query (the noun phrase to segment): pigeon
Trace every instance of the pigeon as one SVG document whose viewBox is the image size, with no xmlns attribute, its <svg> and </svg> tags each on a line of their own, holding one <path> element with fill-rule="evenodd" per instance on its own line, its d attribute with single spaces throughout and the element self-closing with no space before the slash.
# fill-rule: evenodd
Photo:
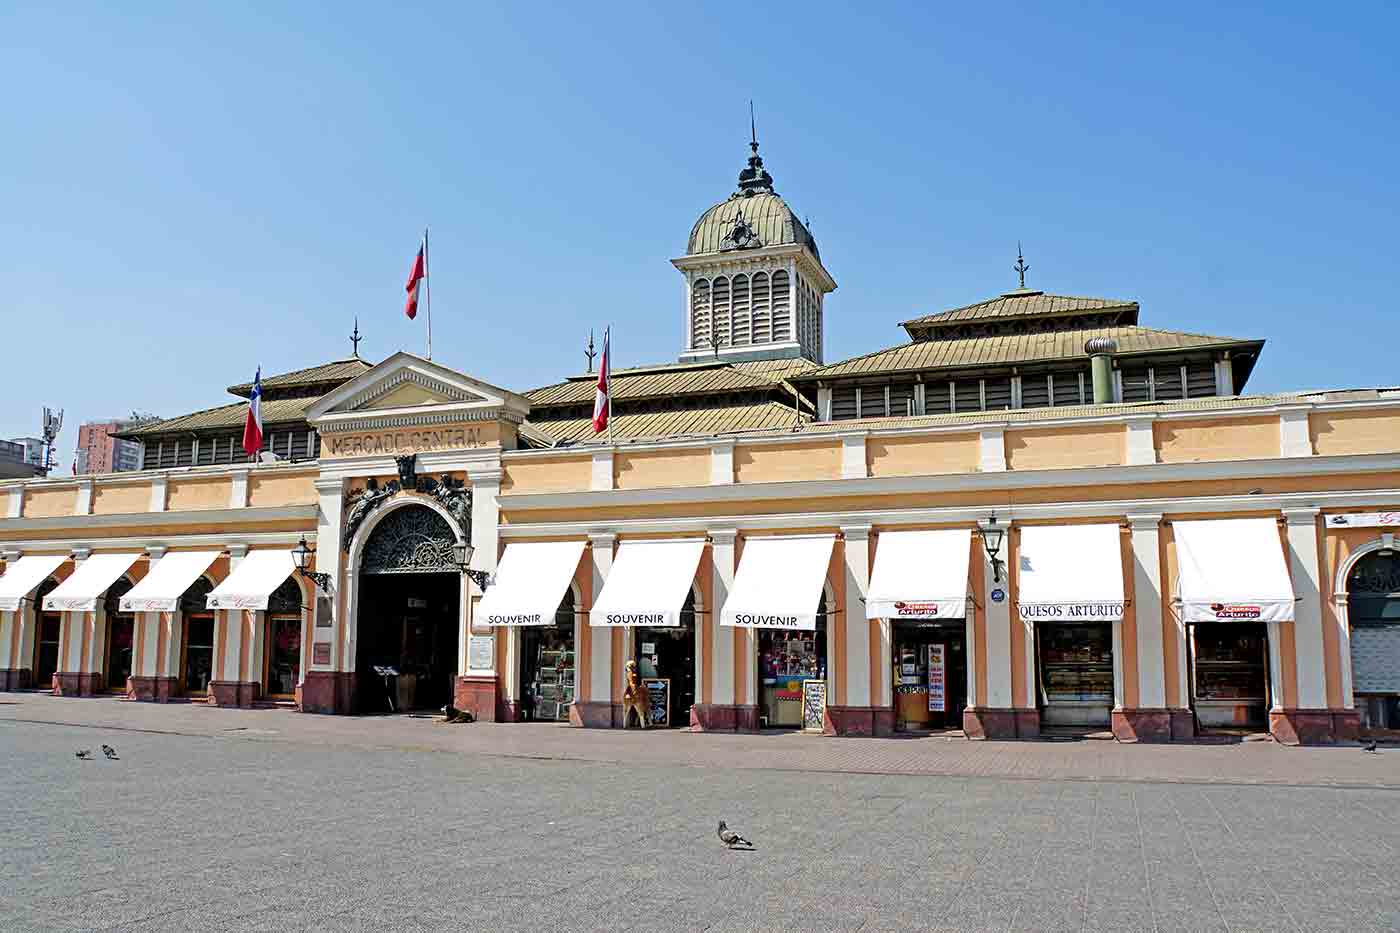
<svg viewBox="0 0 1400 933">
<path fill-rule="evenodd" d="M 1377 741 L 1373 739 L 1366 741 L 1363 747 L 1363 751 L 1373 753 L 1377 753 Z"/>
<path fill-rule="evenodd" d="M 108 745 L 102 743 L 101 749 L 105 757 L 110 760 L 119 760 L 115 749 Z"/>
<path fill-rule="evenodd" d="M 732 849 L 738 847 L 753 848 L 753 844 L 741 835 L 727 828 L 727 823 L 723 820 L 718 821 L 717 834 L 720 840 L 728 847 Z"/>
<path fill-rule="evenodd" d="M 75 757 L 82 760 L 92 760 L 91 750 L 85 749 L 75 751 Z"/>
</svg>

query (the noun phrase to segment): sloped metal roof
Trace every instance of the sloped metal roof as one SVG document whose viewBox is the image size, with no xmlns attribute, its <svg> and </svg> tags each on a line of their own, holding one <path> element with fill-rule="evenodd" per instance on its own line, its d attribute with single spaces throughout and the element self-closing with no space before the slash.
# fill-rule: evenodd
<svg viewBox="0 0 1400 933">
<path fill-rule="evenodd" d="M 229 428 L 241 429 L 245 421 L 249 403 L 243 401 L 134 427 L 116 436 L 131 437 L 214 430 Z M 261 411 L 264 425 L 304 422 L 307 410 L 318 400 L 315 396 L 279 399 L 266 399 L 261 402 Z"/>
<path fill-rule="evenodd" d="M 743 431 L 782 428 L 810 420 L 808 414 L 796 415 L 792 407 L 774 402 L 762 402 L 753 404 L 684 410 L 613 415 L 611 434 L 613 441 L 668 438 L 692 435 L 715 435 Z M 557 443 L 603 441 L 607 435 L 594 432 L 590 418 L 579 418 L 527 422 L 529 435 L 548 435 Z"/>
<path fill-rule="evenodd" d="M 772 389 L 793 373 L 813 368 L 816 364 L 806 359 L 739 363 L 713 362 L 667 364 L 613 371 L 612 396 L 614 401 L 635 400 L 646 398 L 717 394 Z M 525 395 L 536 407 L 589 404 L 594 400 L 597 375 L 575 376 L 564 382 L 532 390 Z"/>
<path fill-rule="evenodd" d="M 1054 295 L 1027 289 L 1019 289 L 982 302 L 914 318 L 901 323 L 905 327 L 924 327 L 992 319 L 1005 319 L 1079 313 L 1093 313 L 1117 310 L 1131 313 L 1131 318 L 1123 323 L 1134 324 L 1139 306 L 1134 300 Z"/>
<path fill-rule="evenodd" d="M 261 378 L 265 394 L 269 390 L 326 384 L 341 384 L 373 368 L 374 364 L 359 357 L 334 361 L 290 372 Z M 252 391 L 252 382 L 227 387 L 230 394 L 249 398 Z"/>
<path fill-rule="evenodd" d="M 1262 341 L 1162 330 L 1133 325 L 1101 328 L 1089 328 L 939 340 L 919 340 L 811 370 L 788 378 L 795 382 L 869 374 L 1006 365 L 1069 359 L 1087 359 L 1084 343 L 1093 337 L 1111 337 L 1119 343 L 1118 356 L 1140 353 L 1244 345 L 1262 346 Z"/>
<path fill-rule="evenodd" d="M 756 233 L 758 242 L 753 246 L 805 245 L 820 259 L 815 239 L 780 196 L 770 193 L 738 193 L 706 210 L 694 225 L 688 240 L 687 255 L 717 253 L 733 247 L 724 241 L 733 228 L 735 220 L 741 215 Z"/>
</svg>

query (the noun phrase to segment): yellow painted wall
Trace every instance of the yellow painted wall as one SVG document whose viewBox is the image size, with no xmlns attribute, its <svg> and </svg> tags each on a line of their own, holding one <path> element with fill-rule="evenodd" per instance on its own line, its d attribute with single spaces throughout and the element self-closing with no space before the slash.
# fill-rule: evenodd
<svg viewBox="0 0 1400 933">
<path fill-rule="evenodd" d="M 423 427 L 380 429 L 362 431 L 322 433 L 322 460 L 369 455 L 395 455 L 496 446 L 502 443 L 503 434 L 499 423 L 482 421 L 445 424 Z"/>
<path fill-rule="evenodd" d="M 1007 430 L 1005 440 L 1009 469 L 1050 469 L 1121 465 L 1124 461 L 1126 430 L 1122 424 L 1067 426 L 1034 429 Z"/>
<path fill-rule="evenodd" d="M 958 473 L 976 471 L 979 463 L 980 441 L 978 434 L 945 434 L 919 437 L 867 438 L 867 460 L 870 477 L 880 477 Z"/>
<path fill-rule="evenodd" d="M 1280 427 L 1277 417 L 1266 418 L 1218 419 L 1195 421 L 1158 421 L 1153 428 L 1160 462 L 1167 463 L 1218 460 L 1277 458 L 1280 451 Z"/>
<path fill-rule="evenodd" d="M 1342 412 L 1315 413 L 1310 416 L 1310 432 L 1315 453 L 1319 455 L 1339 455 L 1390 452 L 1400 451 L 1400 413 L 1393 410 L 1354 410 Z"/>
<path fill-rule="evenodd" d="M 232 484 L 232 477 L 224 476 L 207 478 L 171 479 L 168 484 L 167 497 L 167 511 L 179 511 L 218 509 L 227 509 L 230 503 Z"/>
<path fill-rule="evenodd" d="M 616 489 L 651 488 L 702 485 L 709 484 L 711 469 L 711 454 L 708 448 L 687 448 L 644 451 L 616 454 L 614 464 Z"/>
<path fill-rule="evenodd" d="M 839 478 L 841 465 L 841 445 L 839 441 L 830 443 L 798 443 L 756 446 L 748 445 L 735 446 L 734 455 L 736 482 L 743 483 L 782 482 L 786 481 L 834 479 Z"/>
<path fill-rule="evenodd" d="M 503 461 L 502 492 L 529 493 L 541 493 L 588 490 L 591 485 L 592 468 L 591 455 L 587 453 L 568 457 L 527 458 Z"/>
<path fill-rule="evenodd" d="M 94 487 L 92 513 L 100 515 L 136 513 L 149 511 L 151 496 L 151 486 L 147 484 L 104 485 L 99 483 Z"/>
<path fill-rule="evenodd" d="M 77 487 L 70 486 L 54 489 L 27 489 L 24 494 L 23 513 L 24 518 L 33 518 L 67 516 L 75 514 L 77 495 Z"/>
<path fill-rule="evenodd" d="M 314 484 L 315 474 L 258 476 L 256 472 L 249 476 L 248 491 L 249 496 L 248 503 L 249 507 L 272 507 L 292 505 L 309 505 L 318 502 Z"/>
</svg>

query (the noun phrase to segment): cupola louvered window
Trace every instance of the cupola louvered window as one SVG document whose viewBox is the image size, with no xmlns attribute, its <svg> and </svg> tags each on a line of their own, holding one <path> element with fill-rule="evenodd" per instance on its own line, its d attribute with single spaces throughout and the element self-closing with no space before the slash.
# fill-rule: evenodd
<svg viewBox="0 0 1400 933">
<path fill-rule="evenodd" d="M 1084 395 L 1088 388 L 1088 376 L 1083 372 L 1068 371 L 1053 373 L 1053 397 L 1055 406 L 1076 406 L 1086 404 L 1090 400 Z"/>
<path fill-rule="evenodd" d="M 1185 367 L 1180 365 L 1166 365 L 1152 367 L 1153 398 L 1158 401 L 1179 400 L 1186 398 L 1184 387 Z"/>
<path fill-rule="evenodd" d="M 952 412 L 952 390 L 950 382 L 927 382 L 925 386 L 925 414 L 946 414 Z"/>
<path fill-rule="evenodd" d="M 981 381 L 974 379 L 957 380 L 954 386 L 954 411 L 959 413 L 978 411 L 982 410 Z"/>
<path fill-rule="evenodd" d="M 984 411 L 997 411 L 1011 408 L 1012 398 L 1010 376 L 983 380 L 984 384 Z"/>
<path fill-rule="evenodd" d="M 730 333 L 731 308 L 730 291 L 730 280 L 722 275 L 714 280 L 712 286 L 712 338 L 719 347 L 731 346 Z"/>
<path fill-rule="evenodd" d="M 857 417 L 856 401 L 857 389 L 853 386 L 835 386 L 832 391 L 832 420 L 850 420 Z"/>
<path fill-rule="evenodd" d="M 1144 402 L 1151 400 L 1150 375 L 1148 368 L 1140 366 L 1123 367 L 1120 371 L 1123 402 Z"/>
<path fill-rule="evenodd" d="M 860 387 L 860 418 L 877 418 L 886 416 L 886 387 L 881 385 L 866 385 Z"/>
<path fill-rule="evenodd" d="M 791 340 L 792 336 L 790 281 L 789 274 L 783 270 L 778 270 L 772 274 L 771 291 L 773 340 L 777 342 Z"/>
<path fill-rule="evenodd" d="M 691 304 L 691 348 L 702 349 L 708 347 L 712 330 L 711 311 L 711 287 L 708 279 L 698 279 L 692 287 Z"/>
<path fill-rule="evenodd" d="M 769 275 L 760 271 L 751 278 L 751 304 L 752 314 L 751 339 L 754 344 L 763 344 L 772 341 L 771 295 Z"/>
<path fill-rule="evenodd" d="M 889 401 L 889 415 L 899 417 L 904 417 L 914 414 L 914 384 L 910 382 L 897 382 L 891 384 L 888 389 Z"/>
<path fill-rule="evenodd" d="M 1199 398 L 1216 396 L 1217 391 L 1214 362 L 1208 359 L 1189 361 L 1186 365 L 1186 389 L 1188 398 Z"/>
<path fill-rule="evenodd" d="M 748 275 L 739 274 L 733 278 L 731 288 L 731 346 L 748 346 L 751 341 L 751 324 L 750 283 Z"/>
<path fill-rule="evenodd" d="M 1021 408 L 1034 408 L 1047 407 L 1051 404 L 1049 382 L 1046 373 L 1021 376 Z"/>
<path fill-rule="evenodd" d="M 180 467 L 187 467 L 193 465 L 194 455 L 194 447 L 195 443 L 194 439 L 181 438 L 174 441 L 176 449 L 175 466 Z"/>
</svg>

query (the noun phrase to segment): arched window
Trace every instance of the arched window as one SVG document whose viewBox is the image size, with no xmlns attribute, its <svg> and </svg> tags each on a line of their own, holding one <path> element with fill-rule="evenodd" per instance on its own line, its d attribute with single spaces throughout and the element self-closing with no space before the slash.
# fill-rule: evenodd
<svg viewBox="0 0 1400 933">
<path fill-rule="evenodd" d="M 712 297 L 712 329 L 713 337 L 718 346 L 729 346 L 731 338 L 731 309 L 730 282 L 727 277 L 721 276 L 713 280 Z"/>
<path fill-rule="evenodd" d="M 1381 728 L 1400 728 L 1400 555 L 1393 551 L 1370 552 L 1355 563 L 1347 578 L 1348 610 L 1351 640 L 1353 692 L 1364 724 Z"/>
<path fill-rule="evenodd" d="M 712 327 L 711 312 L 711 290 L 709 280 L 701 278 L 695 281 L 692 287 L 691 298 L 691 349 L 701 349 L 708 347 Z"/>
<path fill-rule="evenodd" d="M 731 309 L 731 346 L 747 346 L 751 341 L 751 324 L 750 283 L 747 275 L 740 274 L 735 276 L 732 282 Z"/>
<path fill-rule="evenodd" d="M 767 273 L 759 272 L 752 277 L 751 290 L 752 327 L 751 332 L 752 343 L 761 344 L 771 342 L 772 335 L 770 281 Z"/>
</svg>

